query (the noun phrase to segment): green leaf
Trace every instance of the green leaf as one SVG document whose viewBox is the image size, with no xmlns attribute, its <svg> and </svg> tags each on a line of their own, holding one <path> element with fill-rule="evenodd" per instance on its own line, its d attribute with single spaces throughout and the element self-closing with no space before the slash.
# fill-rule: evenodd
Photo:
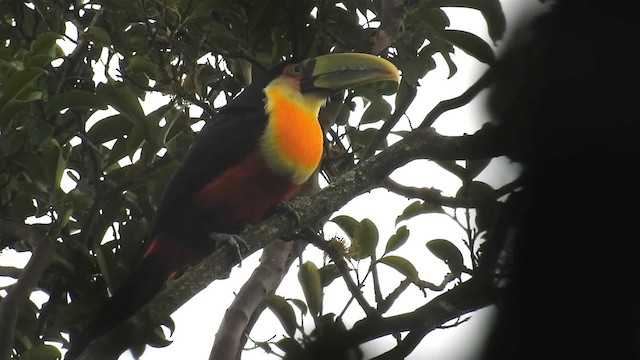
<svg viewBox="0 0 640 360">
<path fill-rule="evenodd" d="M 107 9 L 115 11 L 135 11 L 137 8 L 137 4 L 132 2 L 129 0 L 101 0 L 100 5 Z"/>
<path fill-rule="evenodd" d="M 128 45 L 131 50 L 139 51 L 149 46 L 149 35 L 145 24 L 140 22 L 136 22 L 130 24 L 129 28 L 125 31 L 125 35 L 126 45 Z"/>
<path fill-rule="evenodd" d="M 51 47 L 55 45 L 58 39 L 62 38 L 62 35 L 54 32 L 45 32 L 37 35 L 36 40 L 32 41 L 30 45 L 29 52 L 33 54 L 40 53 L 48 51 Z"/>
<path fill-rule="evenodd" d="M 389 255 L 381 258 L 379 262 L 389 266 L 393 268 L 413 282 L 419 281 L 418 273 L 416 269 L 412 263 L 408 260 L 402 257 L 398 256 Z"/>
<path fill-rule="evenodd" d="M 367 124 L 374 123 L 381 120 L 385 120 L 389 118 L 391 114 L 391 105 L 381 97 L 373 101 L 372 101 L 363 114 L 359 124 Z"/>
<path fill-rule="evenodd" d="M 146 117 L 138 99 L 128 88 L 120 84 L 118 85 L 111 83 L 109 84 L 101 84 L 96 88 L 96 93 L 101 99 L 101 100 L 110 105 L 126 117 L 139 129 L 144 130 L 143 133 L 146 133 Z"/>
<path fill-rule="evenodd" d="M 476 218 L 475 220 L 477 228 L 482 231 L 491 230 L 495 225 L 499 217 L 501 207 L 501 203 L 496 200 L 495 190 L 489 185 L 483 182 L 477 181 L 473 181 L 464 185 L 457 191 L 456 198 L 470 200 L 475 204 L 476 210 Z"/>
<path fill-rule="evenodd" d="M 478 203 L 483 203 L 488 201 L 493 202 L 495 197 L 495 190 L 489 185 L 483 182 L 477 181 L 473 181 L 469 183 L 463 184 L 456 194 L 456 198 L 471 200 Z"/>
<path fill-rule="evenodd" d="M 410 232 L 406 226 L 402 226 L 397 229 L 395 234 L 391 236 L 387 242 L 385 249 L 385 254 L 395 250 L 399 248 L 406 243 L 409 237 Z"/>
<path fill-rule="evenodd" d="M 303 316 L 306 315 L 306 314 L 308 310 L 307 306 L 303 301 L 299 299 L 292 298 L 286 300 L 290 302 L 300 310 Z"/>
<path fill-rule="evenodd" d="M 357 255 L 351 254 L 355 259 L 360 259 L 374 255 L 379 239 L 379 233 L 376 225 L 370 219 L 364 218 L 359 224 L 353 237 L 351 247 L 355 247 L 357 250 Z"/>
<path fill-rule="evenodd" d="M 157 146 L 163 146 L 166 144 L 167 136 L 176 120 L 182 116 L 182 112 L 174 108 L 172 104 L 166 104 L 150 113 L 147 117 L 147 122 L 149 131 L 150 141 Z M 159 124 L 162 119 L 165 119 L 165 125 L 160 128 Z"/>
<path fill-rule="evenodd" d="M 268 341 L 255 341 L 253 342 L 256 347 L 261 349 L 265 351 L 266 353 L 270 353 L 272 352 L 270 344 Z M 281 341 L 285 339 L 289 339 L 290 338 L 285 338 L 281 340 L 279 341 Z"/>
<path fill-rule="evenodd" d="M 450 26 L 450 20 L 445 11 L 439 8 L 428 8 L 427 18 L 428 24 L 434 28 L 440 30 L 442 30 Z M 427 6 L 431 7 L 428 4 Z"/>
<path fill-rule="evenodd" d="M 49 101 L 45 107 L 45 111 L 48 116 L 56 114 L 65 109 L 72 108 L 107 109 L 107 104 L 93 92 L 82 90 L 72 90 L 70 91 L 56 96 Z"/>
<path fill-rule="evenodd" d="M 437 257 L 445 262 L 449 267 L 452 273 L 457 275 L 461 273 L 464 267 L 463 264 L 463 258 L 462 254 L 458 248 L 453 244 L 447 240 L 443 239 L 435 239 L 426 243 L 426 247 Z"/>
<path fill-rule="evenodd" d="M 416 216 L 424 214 L 439 213 L 444 213 L 444 209 L 440 205 L 436 205 L 428 202 L 417 200 L 412 203 L 404 209 L 403 213 L 396 218 L 396 225 L 402 221 L 410 219 Z"/>
<path fill-rule="evenodd" d="M 271 310 L 281 323 L 286 332 L 289 337 L 293 337 L 295 335 L 296 327 L 297 327 L 296 318 L 294 311 L 291 305 L 282 297 L 274 294 L 271 294 L 265 297 L 265 302 L 268 308 Z"/>
<path fill-rule="evenodd" d="M 351 257 L 358 260 L 374 255 L 379 239 L 379 235 L 377 227 L 370 219 L 364 219 L 360 222 L 346 215 L 341 215 L 332 219 L 331 221 L 337 224 L 347 235 L 351 240 L 351 245 L 348 252 Z"/>
<path fill-rule="evenodd" d="M 399 85 L 399 86 L 395 100 L 395 107 L 398 108 L 404 106 L 408 103 L 410 103 L 414 100 L 417 93 L 415 84 L 409 84 L 403 80 Z"/>
<path fill-rule="evenodd" d="M 58 189 L 67 163 L 59 143 L 54 138 L 50 138 L 41 145 L 41 149 L 43 168 L 50 189 Z"/>
<path fill-rule="evenodd" d="M 34 41 L 30 45 L 29 51 L 24 55 L 23 60 L 26 66 L 31 67 L 44 67 L 52 60 L 61 54 L 56 43 L 57 40 L 61 38 L 61 35 L 53 32 L 45 32 L 38 35 Z"/>
<path fill-rule="evenodd" d="M 88 39 L 92 41 L 97 45 L 103 47 L 108 47 L 112 44 L 111 38 L 108 32 L 104 28 L 97 26 L 93 26 L 88 28 L 84 34 Z"/>
<path fill-rule="evenodd" d="M 135 55 L 130 58 L 128 62 L 126 69 L 128 74 L 136 74 L 141 73 L 146 74 L 150 78 L 157 78 L 161 74 L 161 70 L 160 66 L 152 61 L 148 55 Z"/>
<path fill-rule="evenodd" d="M 379 130 L 375 128 L 369 128 L 361 131 L 356 128 L 349 128 L 348 133 L 349 139 L 351 143 L 353 148 L 358 149 L 362 149 L 367 148 L 377 134 Z M 383 149 L 388 147 L 388 143 L 386 139 L 385 139 L 379 143 L 377 149 Z"/>
<path fill-rule="evenodd" d="M 127 117 L 121 114 L 117 114 L 105 118 L 97 122 L 89 129 L 87 133 L 90 139 L 96 144 L 102 144 L 111 140 L 122 137 L 124 135 L 130 133 L 133 126 L 131 122 L 127 120 Z"/>
<path fill-rule="evenodd" d="M 300 357 L 304 352 L 301 345 L 295 340 L 291 338 L 284 338 L 279 340 L 275 343 L 276 347 L 285 352 L 285 359 L 300 359 Z"/>
<path fill-rule="evenodd" d="M 351 111 L 347 105 L 347 104 L 342 103 L 344 104 L 341 104 L 340 108 L 336 117 L 336 125 L 340 126 L 344 126 L 348 124 L 348 121 L 351 114 Z"/>
<path fill-rule="evenodd" d="M 339 226 L 346 234 L 352 240 L 355 234 L 356 229 L 359 225 L 358 221 L 351 217 L 346 215 L 339 215 L 330 220 L 332 222 Z"/>
<path fill-rule="evenodd" d="M 313 262 L 307 261 L 301 265 L 298 274 L 298 279 L 301 286 L 310 311 L 313 315 L 318 315 L 322 313 L 323 294 L 320 274 L 317 267 Z"/>
<path fill-rule="evenodd" d="M 328 264 L 319 269 L 321 280 L 322 286 L 323 288 L 331 284 L 336 278 L 340 277 L 340 273 L 336 265 L 334 264 Z"/>
<path fill-rule="evenodd" d="M 10 206 L 7 206 L 7 213 L 5 216 L 12 219 L 24 219 L 30 216 L 35 215 L 36 209 L 33 203 L 33 197 L 25 192 L 17 192 L 15 196 L 11 201 Z"/>
<path fill-rule="evenodd" d="M 449 70 L 449 74 L 448 79 L 452 78 L 457 72 L 457 67 L 453 61 L 450 56 L 449 51 L 440 51 L 440 53 L 443 57 L 448 66 Z"/>
<path fill-rule="evenodd" d="M 447 3 L 447 6 L 452 6 L 477 9 L 481 12 L 486 21 L 489 35 L 494 42 L 494 43 L 502 38 L 506 29 L 506 21 L 500 0 L 456 0 L 455 2 Z"/>
<path fill-rule="evenodd" d="M 441 34 L 446 41 L 459 48 L 471 56 L 486 64 L 491 64 L 495 62 L 495 55 L 491 46 L 479 37 L 471 33 L 457 30 L 446 30 Z"/>
<path fill-rule="evenodd" d="M 2 109 L 8 101 L 18 98 L 28 90 L 29 90 L 33 82 L 43 75 L 48 74 L 43 68 L 28 68 L 21 71 L 14 73 L 7 81 L 2 88 L 2 92 L 0 96 L 0 109 Z"/>
<path fill-rule="evenodd" d="M 60 352 L 54 345 L 40 344 L 34 346 L 30 349 L 22 353 L 19 358 L 22 360 L 57 360 L 63 358 Z"/>
<path fill-rule="evenodd" d="M 1 109 L 2 117 L 0 117 L 0 126 L 3 128 L 9 127 L 10 121 L 19 113 L 24 110 L 28 110 L 30 107 L 32 102 L 38 100 L 42 99 L 42 92 L 38 91 L 31 91 L 20 98 L 23 98 L 19 100 L 13 99 L 8 101 L 5 106 Z"/>
<path fill-rule="evenodd" d="M 494 43 L 502 38 L 506 29 L 506 19 L 499 0 L 487 0 L 481 1 L 473 0 L 469 0 L 469 7 L 475 7 L 480 10 L 486 21 L 489 35 L 494 42 Z"/>
</svg>

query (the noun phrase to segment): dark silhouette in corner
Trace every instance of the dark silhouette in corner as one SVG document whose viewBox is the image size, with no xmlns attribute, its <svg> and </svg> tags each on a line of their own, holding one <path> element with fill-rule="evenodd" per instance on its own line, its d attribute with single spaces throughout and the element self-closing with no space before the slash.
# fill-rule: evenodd
<svg viewBox="0 0 640 360">
<path fill-rule="evenodd" d="M 513 143 L 511 157 L 525 163 L 526 183 L 519 208 L 520 216 L 514 243 L 510 281 L 499 304 L 500 312 L 487 343 L 482 359 L 584 358 L 639 359 L 640 255 L 638 251 L 640 215 L 638 208 L 640 180 L 636 174 L 640 165 L 640 107 L 638 38 L 640 34 L 640 4 L 635 1 L 558 0 L 551 12 L 541 16 L 527 33 L 527 39 L 518 38 L 510 43 L 498 69 L 500 74 L 491 95 L 489 105 L 498 123 Z"/>
</svg>

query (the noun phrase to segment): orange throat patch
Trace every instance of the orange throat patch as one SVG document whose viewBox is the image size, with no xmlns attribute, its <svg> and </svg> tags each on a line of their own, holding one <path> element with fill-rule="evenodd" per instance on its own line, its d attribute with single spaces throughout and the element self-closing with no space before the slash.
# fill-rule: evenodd
<svg viewBox="0 0 640 360">
<path fill-rule="evenodd" d="M 277 80 L 264 89 L 267 100 L 265 108 L 269 118 L 266 130 L 261 140 L 261 151 L 268 166 L 277 174 L 288 177 L 293 184 L 302 184 L 310 177 L 320 162 L 323 149 L 323 134 L 317 118 L 320 108 L 325 100 L 313 97 L 306 97 L 300 93 L 292 82 L 285 80 Z"/>
</svg>

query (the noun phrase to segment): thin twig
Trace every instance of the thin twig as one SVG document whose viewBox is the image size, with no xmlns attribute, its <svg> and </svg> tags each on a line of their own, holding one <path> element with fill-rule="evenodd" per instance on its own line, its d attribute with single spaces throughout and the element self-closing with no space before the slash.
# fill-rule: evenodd
<svg viewBox="0 0 640 360">
<path fill-rule="evenodd" d="M 469 103 L 474 99 L 475 99 L 479 92 L 488 87 L 493 82 L 495 71 L 491 67 L 471 86 L 466 90 L 460 96 L 442 101 L 435 106 L 425 117 L 422 123 L 418 128 L 424 128 L 431 127 L 437 118 L 439 118 L 443 113 L 463 106 Z"/>
<path fill-rule="evenodd" d="M 336 249 L 332 247 L 321 237 L 316 234 L 313 234 L 309 236 L 310 243 L 326 253 L 337 266 L 348 288 L 365 313 L 369 317 L 378 317 L 380 316 L 376 309 L 371 306 L 364 297 L 359 286 L 355 283 L 351 277 L 349 268 L 342 254 L 339 253 Z"/>
<path fill-rule="evenodd" d="M 409 86 L 410 90 L 405 102 L 398 105 L 392 115 L 387 119 L 368 145 L 362 156 L 363 160 L 373 155 L 375 151 L 379 146 L 380 143 L 385 140 L 393 128 L 405 114 L 411 104 L 417 95 L 417 90 L 415 86 Z"/>
</svg>

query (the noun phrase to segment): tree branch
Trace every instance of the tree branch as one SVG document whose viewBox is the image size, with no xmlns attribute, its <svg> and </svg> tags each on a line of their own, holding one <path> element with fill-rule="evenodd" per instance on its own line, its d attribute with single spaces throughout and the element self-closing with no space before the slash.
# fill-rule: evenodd
<svg viewBox="0 0 640 360">
<path fill-rule="evenodd" d="M 475 208 L 479 205 L 474 199 L 450 197 L 444 196 L 441 193 L 438 189 L 428 188 L 421 188 L 403 185 L 387 177 L 382 183 L 381 186 L 390 191 L 399 195 L 409 198 L 418 198 L 430 203 L 453 208 Z M 497 199 L 514 191 L 522 185 L 520 179 L 507 184 L 500 188 L 495 190 L 493 198 Z"/>
<path fill-rule="evenodd" d="M 265 246 L 259 264 L 248 281 L 241 288 L 225 315 L 215 338 L 209 360 L 232 360 L 237 358 L 238 353 L 241 349 L 241 339 L 254 312 L 263 301 L 265 296 L 273 292 L 280 284 L 289 267 L 285 266 L 294 254 L 295 250 L 294 243 L 277 240 Z"/>
<path fill-rule="evenodd" d="M 443 324 L 462 315 L 485 307 L 493 303 L 494 289 L 491 283 L 482 279 L 473 278 L 438 296 L 415 311 L 377 320 L 366 318 L 356 323 L 352 329 L 348 330 L 344 340 L 349 344 L 360 344 L 381 337 L 406 331 L 419 332 L 422 337 L 433 330 L 437 329 Z M 374 358 L 378 360 L 404 358 L 395 356 L 399 355 L 394 348 L 387 353 Z"/>
<path fill-rule="evenodd" d="M 413 160 L 427 158 L 435 160 L 475 159 L 498 156 L 504 153 L 506 142 L 493 127 L 485 127 L 472 136 L 467 135 L 456 137 L 443 136 L 430 129 L 417 129 L 403 139 L 382 152 L 363 162 L 309 199 L 303 196 L 288 204 L 297 212 L 298 221 L 283 213 L 278 213 L 259 223 L 248 227 L 241 235 L 248 243 L 247 256 L 253 253 L 276 239 L 291 238 L 299 226 L 317 226 L 323 218 L 340 208 L 356 196 L 375 187 L 395 169 Z M 79 359 L 110 359 L 109 354 L 119 354 L 127 348 L 132 333 L 142 331 L 158 323 L 158 319 L 165 318 L 216 279 L 220 278 L 239 262 L 233 248 L 223 247 L 186 272 L 180 279 L 170 282 L 162 292 L 136 315 L 122 324 L 109 334 L 93 342 Z"/>
<path fill-rule="evenodd" d="M 15 329 L 20 310 L 28 300 L 31 293 L 36 286 L 46 268 L 49 266 L 54 256 L 53 241 L 24 224 L 23 235 L 27 237 L 26 241 L 33 244 L 37 244 L 28 263 L 22 271 L 15 285 L 11 287 L 7 295 L 0 303 L 0 359 L 10 359 L 15 333 Z M 2 220 L 3 224 L 9 222 Z"/>
<path fill-rule="evenodd" d="M 376 55 L 381 53 L 392 44 L 395 39 L 404 31 L 404 24 L 407 14 L 407 9 L 404 0 L 382 0 L 381 23 L 380 27 L 375 30 L 373 34 L 369 39 L 370 44 L 369 52 Z"/>
</svg>

